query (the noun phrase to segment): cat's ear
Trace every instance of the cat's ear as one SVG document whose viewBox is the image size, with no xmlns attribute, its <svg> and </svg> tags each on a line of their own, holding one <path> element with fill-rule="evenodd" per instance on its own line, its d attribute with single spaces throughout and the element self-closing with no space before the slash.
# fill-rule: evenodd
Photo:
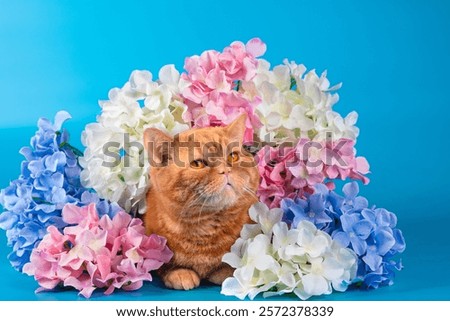
<svg viewBox="0 0 450 321">
<path fill-rule="evenodd" d="M 242 114 L 238 117 L 231 123 L 226 127 L 226 130 L 228 135 L 232 141 L 236 141 L 240 143 L 242 143 L 244 138 L 244 134 L 246 129 L 246 124 L 247 116 L 246 114 Z"/>
<path fill-rule="evenodd" d="M 146 150 L 148 154 L 148 158 L 151 166 L 163 166 L 167 165 L 168 160 L 170 156 L 170 146 L 173 141 L 173 138 L 162 131 L 158 129 L 154 128 L 147 128 L 144 133 L 144 145 Z"/>
</svg>

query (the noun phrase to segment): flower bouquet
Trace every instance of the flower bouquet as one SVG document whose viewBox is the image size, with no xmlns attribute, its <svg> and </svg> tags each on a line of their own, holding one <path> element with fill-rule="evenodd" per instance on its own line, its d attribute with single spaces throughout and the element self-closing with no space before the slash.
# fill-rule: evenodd
<svg viewBox="0 0 450 321">
<path fill-rule="evenodd" d="M 157 235 L 145 235 L 140 215 L 146 212 L 146 195 L 149 182 L 149 163 L 143 148 L 143 135 L 147 128 L 154 127 L 174 135 L 190 128 L 228 125 L 243 113 L 247 115 L 244 139 L 247 148 L 254 153 L 260 176 L 260 183 L 257 193 L 259 201 L 251 207 L 249 214 L 254 224 L 244 225 L 239 238 L 222 260 L 235 268 L 234 275 L 223 282 L 221 294 L 252 299 L 261 292 L 265 297 L 292 293 L 304 300 L 316 295 L 330 294 L 333 290 L 346 291 L 349 287 L 372 288 L 392 284 L 395 272 L 403 267 L 395 255 L 404 251 L 405 242 L 394 214 L 385 209 L 372 206 L 359 193 L 358 181 L 368 184 L 369 165 L 366 159 L 357 154 L 355 146 L 359 131 L 356 125 L 358 114 L 354 111 L 343 117 L 334 110 L 341 84 L 331 86 L 325 71 L 319 76 L 315 71 L 287 60 L 282 64 L 273 67 L 261 57 L 266 52 L 266 45 L 257 37 L 245 43 L 234 42 L 222 51 L 209 50 L 185 59 L 184 71 L 180 73 L 173 64 L 162 67 L 156 80 L 149 71 L 135 70 L 123 87 L 111 89 L 108 100 L 100 102 L 101 112 L 94 123 L 87 124 L 80 140 L 86 149 L 82 152 L 69 143 L 69 135 L 61 126 L 71 115 L 63 111 L 57 114 L 53 123 L 46 119 L 39 119 L 37 133 L 32 137 L 30 146 L 20 149 L 24 159 L 21 168 L 21 176 L 0 192 L 0 202 L 5 210 L 0 216 L 0 227 L 6 231 L 8 243 L 12 250 L 8 257 L 15 269 L 33 276 L 40 285 L 39 290 L 51 290 L 60 287 L 73 287 L 89 298 L 95 289 L 103 289 L 109 295 L 116 289 L 135 290 L 152 279 L 151 272 L 171 260 L 172 254 L 164 238 Z M 336 181 L 347 181 L 341 193 L 336 192 Z"/>
</svg>

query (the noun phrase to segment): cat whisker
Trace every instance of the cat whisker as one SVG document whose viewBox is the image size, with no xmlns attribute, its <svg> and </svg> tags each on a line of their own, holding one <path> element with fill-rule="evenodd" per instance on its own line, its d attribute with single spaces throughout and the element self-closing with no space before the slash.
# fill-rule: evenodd
<svg viewBox="0 0 450 321">
<path fill-rule="evenodd" d="M 244 192 L 247 192 L 248 193 L 254 198 L 258 201 L 259 199 L 254 191 L 249 188 L 248 187 L 244 185 L 243 188 Z"/>
<path fill-rule="evenodd" d="M 199 200 L 201 195 L 192 194 L 184 203 L 184 205 L 180 212 L 180 215 L 183 216 L 184 216 L 185 212 L 185 209 L 187 209 L 195 205 Z"/>
<path fill-rule="evenodd" d="M 184 214 L 184 209 L 194 207 L 195 205 L 199 205 L 202 204 L 201 209 L 201 211 L 203 207 L 206 203 L 208 201 L 213 197 L 211 196 L 206 196 L 206 198 L 203 197 L 205 196 L 204 194 L 209 192 L 207 191 L 209 190 L 205 189 L 200 193 L 196 193 L 192 194 L 192 198 L 191 196 L 188 200 L 186 200 L 185 204 L 182 209 L 181 213 Z"/>
<path fill-rule="evenodd" d="M 213 198 L 211 196 L 207 196 L 204 200 L 204 202 L 203 202 L 198 215 L 197 218 L 198 216 L 197 224 L 200 225 L 200 220 L 203 208 L 206 203 L 207 202 L 211 199 L 209 198 Z"/>
<path fill-rule="evenodd" d="M 252 189 L 248 187 L 246 180 L 238 176 L 240 178 L 242 186 L 242 191 L 245 192 L 249 193 L 254 199 L 258 201 L 259 199 L 256 194 L 256 192 L 252 190 Z"/>
</svg>

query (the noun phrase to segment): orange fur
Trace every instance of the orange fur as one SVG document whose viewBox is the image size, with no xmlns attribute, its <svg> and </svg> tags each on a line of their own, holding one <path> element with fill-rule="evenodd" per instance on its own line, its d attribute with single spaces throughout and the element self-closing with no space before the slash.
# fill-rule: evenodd
<svg viewBox="0 0 450 321">
<path fill-rule="evenodd" d="M 220 285 L 224 279 L 232 274 L 233 270 L 221 261 L 222 256 L 227 252 L 238 237 L 244 224 L 249 223 L 248 209 L 257 200 L 255 194 L 259 181 L 259 175 L 252 156 L 242 150 L 242 139 L 245 128 L 245 116 L 241 116 L 234 122 L 226 127 L 215 127 L 189 130 L 178 135 L 174 138 L 168 136 L 156 129 L 148 129 L 145 134 L 145 145 L 153 144 L 157 147 L 154 151 L 148 147 L 150 158 L 160 161 L 166 161 L 165 166 L 150 166 L 150 186 L 147 198 L 148 210 L 144 217 L 147 234 L 155 233 L 165 237 L 174 255 L 170 263 L 165 266 L 159 271 L 166 286 L 175 289 L 190 289 L 199 285 L 201 278 Z M 207 152 L 216 157 L 203 168 L 192 168 L 190 164 L 193 160 L 206 158 L 204 146 L 210 146 Z M 239 154 L 239 160 L 231 164 L 228 156 L 233 150 Z M 199 144 L 196 148 L 181 148 L 180 145 L 189 141 Z M 164 148 L 163 142 L 170 142 L 173 148 Z M 234 143 L 235 147 L 227 150 L 230 143 Z M 176 158 L 185 164 L 177 164 Z M 217 144 L 211 148 L 211 142 Z"/>
</svg>

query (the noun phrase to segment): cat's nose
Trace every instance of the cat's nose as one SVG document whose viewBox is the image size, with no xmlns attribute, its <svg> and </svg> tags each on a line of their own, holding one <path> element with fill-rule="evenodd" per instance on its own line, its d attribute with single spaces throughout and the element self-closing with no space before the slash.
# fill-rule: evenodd
<svg viewBox="0 0 450 321">
<path fill-rule="evenodd" d="M 231 169 L 231 168 L 224 166 L 220 168 L 218 172 L 220 173 L 218 174 L 222 174 L 227 175 L 230 173 Z"/>
</svg>

